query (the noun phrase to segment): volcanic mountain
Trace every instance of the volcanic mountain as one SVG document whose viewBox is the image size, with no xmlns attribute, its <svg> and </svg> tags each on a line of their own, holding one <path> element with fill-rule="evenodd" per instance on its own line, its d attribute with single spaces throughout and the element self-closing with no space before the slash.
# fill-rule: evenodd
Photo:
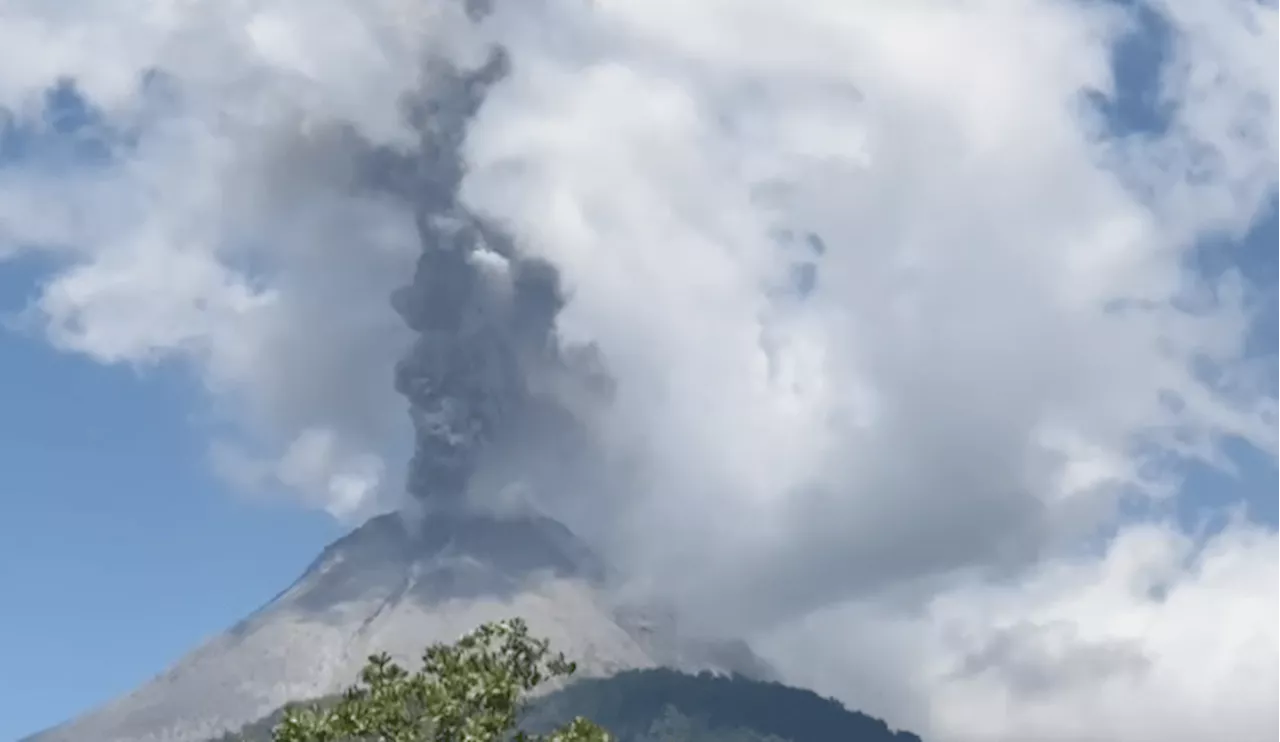
<svg viewBox="0 0 1280 742">
<path fill-rule="evenodd" d="M 417 337 L 395 367 L 394 386 L 407 399 L 415 438 L 405 491 L 428 515 L 418 518 L 379 516 L 328 547 L 301 578 L 267 605 L 136 691 L 71 722 L 31 737 L 28 742 L 199 742 L 255 721 L 289 701 L 332 695 L 354 681 L 369 654 L 385 651 L 403 663 L 414 664 L 428 643 L 455 640 L 484 621 L 518 616 L 572 659 L 586 677 L 650 667 L 731 672 L 758 677 L 768 672 L 744 645 L 684 638 L 664 612 L 620 604 L 612 598 L 606 569 L 582 542 L 557 521 L 529 513 L 499 517 L 468 502 L 496 461 L 530 463 L 511 477 L 534 490 L 564 487 L 563 472 L 593 461 L 587 411 L 608 405 L 613 382 L 593 345 L 572 346 L 557 335 L 557 316 L 567 300 L 556 266 L 532 253 L 497 220 L 470 209 L 458 196 L 467 165 L 462 149 L 470 120 L 513 63 L 508 52 L 495 45 L 478 64 L 453 58 L 444 46 L 422 60 L 421 83 L 400 101 L 415 141 L 388 144 L 362 140 L 349 125 L 331 144 L 354 164 L 346 188 L 400 203 L 417 226 L 421 252 L 410 282 L 393 293 L 391 303 Z M 488 12 L 488 1 L 440 4 L 476 23 Z"/>
<path fill-rule="evenodd" d="M 384 650 L 403 663 L 415 665 L 426 643 L 452 641 L 482 622 L 517 616 L 526 618 L 534 634 L 550 639 L 554 647 L 578 662 L 580 677 L 603 677 L 628 669 L 658 667 L 767 677 L 772 673 L 744 644 L 682 637 L 668 614 L 619 603 L 610 597 L 606 568 L 579 539 L 557 521 L 531 514 L 504 517 L 460 511 L 436 513 L 416 523 L 394 514 L 378 516 L 329 546 L 292 586 L 224 634 L 217 636 L 132 693 L 69 722 L 28 738 L 25 742 L 198 742 L 240 728 L 291 701 L 334 694 L 351 683 L 369 655 Z"/>
</svg>

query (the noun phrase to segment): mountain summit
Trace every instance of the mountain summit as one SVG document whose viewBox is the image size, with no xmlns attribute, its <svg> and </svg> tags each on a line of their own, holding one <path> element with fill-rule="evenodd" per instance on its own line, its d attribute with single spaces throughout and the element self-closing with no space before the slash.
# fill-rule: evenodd
<svg viewBox="0 0 1280 742">
<path fill-rule="evenodd" d="M 668 613 L 619 604 L 609 596 L 605 568 L 588 547 L 558 521 L 532 514 L 507 517 L 465 512 L 439 512 L 416 523 L 396 515 L 380 515 L 329 546 L 293 585 L 226 633 L 216 637 L 137 690 L 79 718 L 28 738 L 25 742 L 201 742 L 263 717 L 287 702 L 334 694 L 352 682 L 369 655 L 384 650 L 403 663 L 415 665 L 426 643 L 454 640 L 483 622 L 516 616 L 525 617 L 534 633 L 551 640 L 553 647 L 579 663 L 579 675 L 598 678 L 628 669 L 664 667 L 688 671 L 708 670 L 760 678 L 771 674 L 743 643 L 710 641 L 681 636 Z"/>
</svg>

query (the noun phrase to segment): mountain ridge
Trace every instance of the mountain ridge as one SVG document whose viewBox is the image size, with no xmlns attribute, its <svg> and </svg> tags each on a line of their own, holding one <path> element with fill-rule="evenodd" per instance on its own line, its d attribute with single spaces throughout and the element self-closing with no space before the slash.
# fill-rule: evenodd
<svg viewBox="0 0 1280 742">
<path fill-rule="evenodd" d="M 657 607 L 619 603 L 608 590 L 606 566 L 562 523 L 532 513 L 493 515 L 452 509 L 415 520 L 392 514 L 376 517 L 331 543 L 287 589 L 220 635 L 209 640 L 133 692 L 67 722 L 26 738 L 21 742 L 201 742 L 259 719 L 292 700 L 332 695 L 354 679 L 368 655 L 385 650 L 403 664 L 413 664 L 425 644 L 453 640 L 483 622 L 521 616 L 533 630 L 578 663 L 583 677 L 609 676 L 623 670 L 659 667 L 772 677 L 772 670 L 743 643 L 684 636 L 673 616 Z"/>
</svg>

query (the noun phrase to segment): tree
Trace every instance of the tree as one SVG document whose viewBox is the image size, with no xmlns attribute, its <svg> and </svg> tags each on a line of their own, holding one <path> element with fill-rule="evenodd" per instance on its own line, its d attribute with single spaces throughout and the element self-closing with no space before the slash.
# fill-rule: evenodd
<svg viewBox="0 0 1280 742">
<path fill-rule="evenodd" d="M 334 705 L 290 706 L 272 734 L 274 742 L 496 742 L 513 738 L 517 742 L 608 742 L 609 734 L 581 716 L 545 735 L 533 735 L 516 729 L 527 694 L 543 682 L 572 675 L 576 667 L 561 654 L 551 655 L 548 641 L 532 638 L 523 619 L 484 624 L 452 645 L 436 644 L 425 649 L 422 668 L 412 674 L 392 661 L 385 653 L 370 657 L 357 682 Z"/>
</svg>

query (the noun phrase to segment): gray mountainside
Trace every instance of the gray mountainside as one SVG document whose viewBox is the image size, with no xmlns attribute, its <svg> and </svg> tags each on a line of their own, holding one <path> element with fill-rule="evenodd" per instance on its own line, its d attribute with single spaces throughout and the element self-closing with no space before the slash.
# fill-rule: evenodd
<svg viewBox="0 0 1280 742">
<path fill-rule="evenodd" d="M 416 526 L 395 515 L 379 516 L 328 547 L 298 581 L 253 615 L 197 649 L 140 689 L 67 723 L 28 738 L 25 742 L 199 742 L 242 727 L 291 701 L 334 694 L 353 682 L 369 654 L 385 650 L 404 665 L 415 666 L 426 643 L 455 640 L 482 622 L 518 616 L 527 619 L 533 632 L 579 663 L 580 677 L 603 677 L 628 669 L 659 667 L 766 677 L 772 674 L 744 644 L 682 637 L 661 611 L 644 611 L 610 599 L 601 563 L 568 529 L 554 520 L 532 515 L 512 517 L 440 512 Z"/>
</svg>

